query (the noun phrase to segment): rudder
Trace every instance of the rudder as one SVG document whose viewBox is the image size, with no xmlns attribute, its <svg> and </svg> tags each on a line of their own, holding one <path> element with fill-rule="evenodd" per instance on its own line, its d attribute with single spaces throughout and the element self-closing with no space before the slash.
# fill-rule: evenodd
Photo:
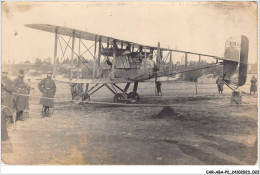
<svg viewBox="0 0 260 175">
<path fill-rule="evenodd" d="M 249 41 L 247 37 L 242 35 L 241 37 L 241 41 L 240 58 L 239 71 L 238 86 L 243 86 L 246 82 L 247 76 L 248 60 L 249 43 Z"/>
</svg>

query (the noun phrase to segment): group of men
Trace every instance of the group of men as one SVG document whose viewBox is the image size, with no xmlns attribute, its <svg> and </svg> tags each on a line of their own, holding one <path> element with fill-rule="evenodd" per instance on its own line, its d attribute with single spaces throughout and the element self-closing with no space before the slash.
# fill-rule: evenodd
<svg viewBox="0 0 260 175">
<path fill-rule="evenodd" d="M 8 70 L 2 69 L 1 92 L 1 135 L 2 141 L 8 140 L 8 136 L 6 126 L 6 119 L 8 118 L 16 120 L 23 120 L 23 115 L 24 111 L 29 109 L 29 96 L 31 88 L 24 80 L 24 70 L 20 70 L 17 78 L 12 82 L 8 77 Z M 56 87 L 55 83 L 52 79 L 52 72 L 48 72 L 47 77 L 42 80 L 38 85 L 39 90 L 43 93 L 43 95 L 40 100 L 40 104 L 44 105 L 43 106 L 42 111 L 42 117 L 46 117 L 50 116 L 49 113 L 49 108 L 54 108 L 54 96 L 56 92 Z"/>
<path fill-rule="evenodd" d="M 1 140 L 4 141 L 8 140 L 8 136 L 6 126 L 6 121 L 7 117 L 11 119 L 16 116 L 15 120 L 23 120 L 23 111 L 29 108 L 28 99 L 28 95 L 30 92 L 30 86 L 24 82 L 24 71 L 20 69 L 18 77 L 13 81 L 12 81 L 7 77 L 8 75 L 8 70 L 2 69 L 1 91 L 1 92 Z M 20 95 L 17 94 L 22 94 Z"/>
<path fill-rule="evenodd" d="M 1 84 L 2 96 L 1 100 L 2 102 L 2 106 L 5 112 L 6 116 L 11 116 L 16 115 L 16 120 L 23 120 L 23 114 L 24 110 L 28 110 L 29 109 L 29 105 L 28 100 L 29 99 L 28 95 L 30 92 L 30 87 L 24 80 L 24 71 L 19 69 L 19 73 L 17 78 L 13 81 L 11 81 L 8 77 L 8 71 L 3 69 L 2 72 L 2 80 Z M 17 95 L 20 94 L 22 95 Z"/>
<path fill-rule="evenodd" d="M 8 77 L 8 71 L 4 69 L 2 71 L 2 83 L 1 81 L 2 97 L 1 99 L 2 103 L 2 108 L 4 108 L 6 112 L 5 111 L 6 116 L 12 116 L 16 115 L 16 120 L 23 120 L 23 115 L 24 111 L 29 109 L 29 96 L 31 88 L 29 84 L 27 84 L 24 80 L 24 70 L 19 70 L 19 73 L 17 78 L 13 81 L 11 81 Z M 52 77 L 52 72 L 48 72 L 46 78 L 42 79 L 38 86 L 39 90 L 43 93 L 42 99 L 41 97 L 40 102 L 43 106 L 42 113 L 44 118 L 45 117 L 49 116 L 49 108 L 53 108 L 54 106 L 54 96 L 56 92 L 56 87 L 55 82 L 51 79 Z"/>
</svg>

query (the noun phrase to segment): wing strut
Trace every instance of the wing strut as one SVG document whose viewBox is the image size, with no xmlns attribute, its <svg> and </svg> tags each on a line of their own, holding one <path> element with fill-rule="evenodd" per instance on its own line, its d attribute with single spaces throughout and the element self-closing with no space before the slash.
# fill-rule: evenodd
<svg viewBox="0 0 260 175">
<path fill-rule="evenodd" d="M 71 55 L 71 63 L 70 76 L 70 80 L 72 80 L 73 76 L 73 69 L 72 71 L 73 67 L 73 63 L 74 55 L 74 50 L 75 36 L 75 31 L 73 31 L 72 44 L 71 52 L 72 50 Z"/>
<path fill-rule="evenodd" d="M 156 63 L 158 67 L 158 69 L 160 69 L 161 57 L 160 51 L 161 53 L 160 46 L 160 42 L 158 42 L 157 52 Z"/>
<path fill-rule="evenodd" d="M 185 67 L 187 67 L 188 61 L 188 53 L 185 53 Z"/>
<path fill-rule="evenodd" d="M 169 70 L 168 75 L 169 77 L 169 73 L 172 73 L 173 66 L 172 59 L 172 51 L 170 51 L 170 72 Z"/>
<path fill-rule="evenodd" d="M 112 65 L 112 69 L 111 74 L 112 72 L 112 77 L 114 80 L 115 76 L 115 71 L 116 57 L 116 46 L 117 48 L 116 44 L 116 40 L 113 40 L 113 58 Z"/>
<path fill-rule="evenodd" d="M 100 67 L 102 66 L 100 66 L 101 52 L 101 47 L 102 45 L 101 40 L 101 36 L 99 39 L 99 43 L 98 56 L 98 61 L 97 59 L 99 67 L 97 71 L 98 71 L 97 74 L 99 77 L 100 71 Z M 99 78 L 98 76 L 97 78 Z"/>
<path fill-rule="evenodd" d="M 80 42 L 80 38 L 78 38 L 79 43 L 77 44 L 79 45 L 78 48 L 79 46 L 78 50 L 78 54 L 80 57 L 80 51 L 81 53 L 80 47 L 81 43 Z M 77 66 L 79 70 L 80 64 L 80 58 L 78 56 L 78 66 Z"/>
<path fill-rule="evenodd" d="M 96 61 L 93 60 L 93 65 L 94 63 L 93 67 L 94 65 L 93 70 L 93 79 L 97 78 L 96 77 L 95 75 L 96 71 Z M 97 35 L 95 36 L 95 40 L 94 53 L 94 60 L 96 56 L 97 39 Z"/>
<path fill-rule="evenodd" d="M 145 55 L 144 56 L 144 60 L 146 60 L 142 63 L 144 63 L 144 72 L 146 72 L 146 62 L 145 62 L 147 59 L 147 55 L 146 50 L 147 50 L 145 45 L 144 49 Z"/>
<path fill-rule="evenodd" d="M 57 57 L 57 48 L 58 34 L 58 27 L 56 27 L 55 32 L 55 36 L 54 51 L 54 57 L 53 70 L 53 74 L 55 77 L 56 73 L 56 69 Z"/>
</svg>

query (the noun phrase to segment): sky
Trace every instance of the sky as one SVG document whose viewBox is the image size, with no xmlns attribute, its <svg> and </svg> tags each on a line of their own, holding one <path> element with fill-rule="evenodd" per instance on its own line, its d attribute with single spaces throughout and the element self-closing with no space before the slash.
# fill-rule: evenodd
<svg viewBox="0 0 260 175">
<path fill-rule="evenodd" d="M 28 28 L 23 25 L 28 24 L 49 24 L 69 27 L 84 31 L 122 39 L 146 45 L 157 46 L 158 41 L 163 47 L 220 56 L 224 56 L 225 41 L 230 37 L 244 35 L 248 37 L 249 41 L 249 62 L 254 64 L 257 60 L 257 5 L 253 2 L 3 2 L 2 7 L 2 61 L 13 60 L 17 62 L 28 60 L 34 62 L 36 58 L 45 58 L 49 57 L 53 58 L 54 46 L 54 34 Z M 57 56 L 61 56 L 60 50 Z M 180 57 L 178 54 L 174 58 Z M 91 42 L 86 44 L 90 46 Z"/>
</svg>

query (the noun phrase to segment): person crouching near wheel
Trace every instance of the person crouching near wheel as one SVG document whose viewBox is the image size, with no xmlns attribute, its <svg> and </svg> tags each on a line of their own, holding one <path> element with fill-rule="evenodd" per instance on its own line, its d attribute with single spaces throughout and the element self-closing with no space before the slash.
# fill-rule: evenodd
<svg viewBox="0 0 260 175">
<path fill-rule="evenodd" d="M 49 109 L 54 107 L 54 96 L 56 92 L 56 85 L 54 81 L 52 79 L 52 73 L 53 72 L 49 71 L 47 73 L 47 78 L 44 78 L 38 85 L 39 90 L 44 94 L 40 100 L 40 104 L 44 105 L 43 106 L 42 111 L 42 116 L 44 117 L 48 117 L 50 116 Z"/>
</svg>

